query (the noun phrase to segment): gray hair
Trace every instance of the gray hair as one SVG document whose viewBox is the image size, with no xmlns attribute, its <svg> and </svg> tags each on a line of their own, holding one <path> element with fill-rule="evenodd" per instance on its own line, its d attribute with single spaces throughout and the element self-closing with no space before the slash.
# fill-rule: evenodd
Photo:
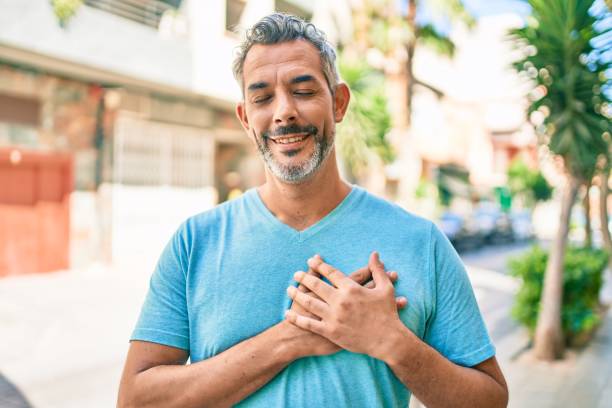
<svg viewBox="0 0 612 408">
<path fill-rule="evenodd" d="M 283 13 L 274 13 L 264 17 L 246 31 L 245 38 L 238 47 L 237 54 L 233 62 L 233 73 L 244 95 L 243 67 L 247 54 L 252 46 L 256 44 L 269 45 L 301 39 L 308 41 L 319 50 L 321 60 L 322 70 L 330 90 L 333 95 L 340 78 L 336 66 L 336 54 L 332 46 L 327 40 L 324 32 L 315 27 L 312 23 L 307 22 L 298 17 Z"/>
</svg>

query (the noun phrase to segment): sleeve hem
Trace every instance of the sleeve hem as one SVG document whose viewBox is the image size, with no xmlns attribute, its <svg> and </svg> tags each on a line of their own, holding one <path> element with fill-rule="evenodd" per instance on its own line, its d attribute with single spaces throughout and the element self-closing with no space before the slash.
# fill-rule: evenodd
<svg viewBox="0 0 612 408">
<path fill-rule="evenodd" d="M 493 344 L 489 342 L 484 346 L 473 352 L 456 357 L 448 357 L 449 360 L 456 364 L 466 367 L 471 367 L 480 363 L 496 355 L 496 351 Z"/>
<path fill-rule="evenodd" d="M 152 329 L 135 329 L 129 341 L 135 340 L 151 342 L 169 346 L 182 349 L 189 351 L 189 338 L 184 336 Z"/>
</svg>

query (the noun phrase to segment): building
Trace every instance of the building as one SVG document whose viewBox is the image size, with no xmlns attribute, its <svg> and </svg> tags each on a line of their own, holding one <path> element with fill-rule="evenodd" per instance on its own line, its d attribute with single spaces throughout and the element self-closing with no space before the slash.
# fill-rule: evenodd
<svg viewBox="0 0 612 408">
<path fill-rule="evenodd" d="M 85 265 L 94 260 L 119 260 L 141 254 L 157 253 L 181 220 L 226 198 L 231 189 L 245 189 L 259 182 L 263 173 L 250 141 L 246 138 L 233 111 L 240 92 L 231 74 L 233 50 L 238 41 L 237 29 L 276 9 L 311 18 L 313 9 L 308 2 L 281 0 L 222 1 L 172 0 L 85 0 L 70 19 L 60 25 L 50 0 L 0 0 L 0 148 L 10 152 L 37 152 L 41 156 L 69 155 L 72 168 L 74 192 L 70 194 L 70 226 L 70 262 L 63 267 Z M 9 256 L 8 241 L 15 247 L 15 237 L 7 236 L 0 244 L 0 257 Z M 34 256 L 43 243 L 30 242 L 24 252 Z M 16 165 L 5 164 L 5 173 L 15 181 Z M 33 211 L 39 201 L 26 203 L 0 203 L 6 206 L 23 205 Z M 0 275 L 34 272 L 20 269 L 0 271 Z"/>
<path fill-rule="evenodd" d="M 511 64 L 515 54 L 507 38 L 508 29 L 521 25 L 521 17 L 513 14 L 501 14 L 480 18 L 473 30 L 469 31 L 458 25 L 450 35 L 457 47 L 454 59 L 446 59 L 424 48 L 419 48 L 415 56 L 414 68 L 415 76 L 430 86 L 419 86 L 415 89 L 412 134 L 415 148 L 421 160 L 421 176 L 430 179 L 439 167 L 450 164 L 461 167 L 469 173 L 469 180 L 476 190 L 485 191 L 505 185 L 507 181 L 506 173 L 511 161 L 520 155 L 532 165 L 537 165 L 537 143 L 535 135 L 526 118 L 527 101 L 525 97 L 527 90 L 526 85 L 512 69 Z"/>
</svg>

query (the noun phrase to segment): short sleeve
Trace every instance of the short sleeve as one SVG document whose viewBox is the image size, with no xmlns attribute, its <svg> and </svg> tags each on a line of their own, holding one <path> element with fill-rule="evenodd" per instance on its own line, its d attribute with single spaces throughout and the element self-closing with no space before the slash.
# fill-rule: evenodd
<svg viewBox="0 0 612 408">
<path fill-rule="evenodd" d="M 186 298 L 186 276 L 185 272 L 187 263 L 185 256 L 186 252 L 180 228 L 173 236 L 163 251 L 150 281 L 150 286 L 137 323 L 130 340 L 139 340 L 157 343 L 183 349 L 189 350 L 189 325 Z"/>
<path fill-rule="evenodd" d="M 459 365 L 468 367 L 473 366 L 495 355 L 495 350 L 488 333 L 478 306 L 465 268 L 460 258 L 446 237 L 440 232 L 436 226 L 432 225 L 430 244 L 429 262 L 431 282 L 434 295 L 433 311 L 428 319 L 424 338 L 426 342 L 451 361 Z"/>
</svg>

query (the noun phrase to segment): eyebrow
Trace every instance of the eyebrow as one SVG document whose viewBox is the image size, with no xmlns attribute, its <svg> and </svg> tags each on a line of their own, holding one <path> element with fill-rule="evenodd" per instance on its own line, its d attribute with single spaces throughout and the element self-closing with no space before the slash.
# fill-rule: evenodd
<svg viewBox="0 0 612 408">
<path fill-rule="evenodd" d="M 291 84 L 295 84 L 312 81 L 316 81 L 315 80 L 314 76 L 307 74 L 303 74 L 305 75 L 301 75 L 294 78 L 290 81 Z M 269 83 L 264 81 L 259 81 L 261 82 L 256 82 L 249 85 L 247 89 L 249 90 L 247 91 L 253 91 L 266 88 L 269 86 Z"/>
<path fill-rule="evenodd" d="M 256 82 L 249 85 L 248 88 L 249 91 L 253 91 L 265 88 L 269 86 L 269 83 L 262 81 L 258 82 Z"/>
<path fill-rule="evenodd" d="M 316 79 L 311 75 L 307 74 L 303 75 L 301 75 L 294 78 L 289 82 L 292 84 L 296 84 L 304 82 L 313 81 Z"/>
</svg>

